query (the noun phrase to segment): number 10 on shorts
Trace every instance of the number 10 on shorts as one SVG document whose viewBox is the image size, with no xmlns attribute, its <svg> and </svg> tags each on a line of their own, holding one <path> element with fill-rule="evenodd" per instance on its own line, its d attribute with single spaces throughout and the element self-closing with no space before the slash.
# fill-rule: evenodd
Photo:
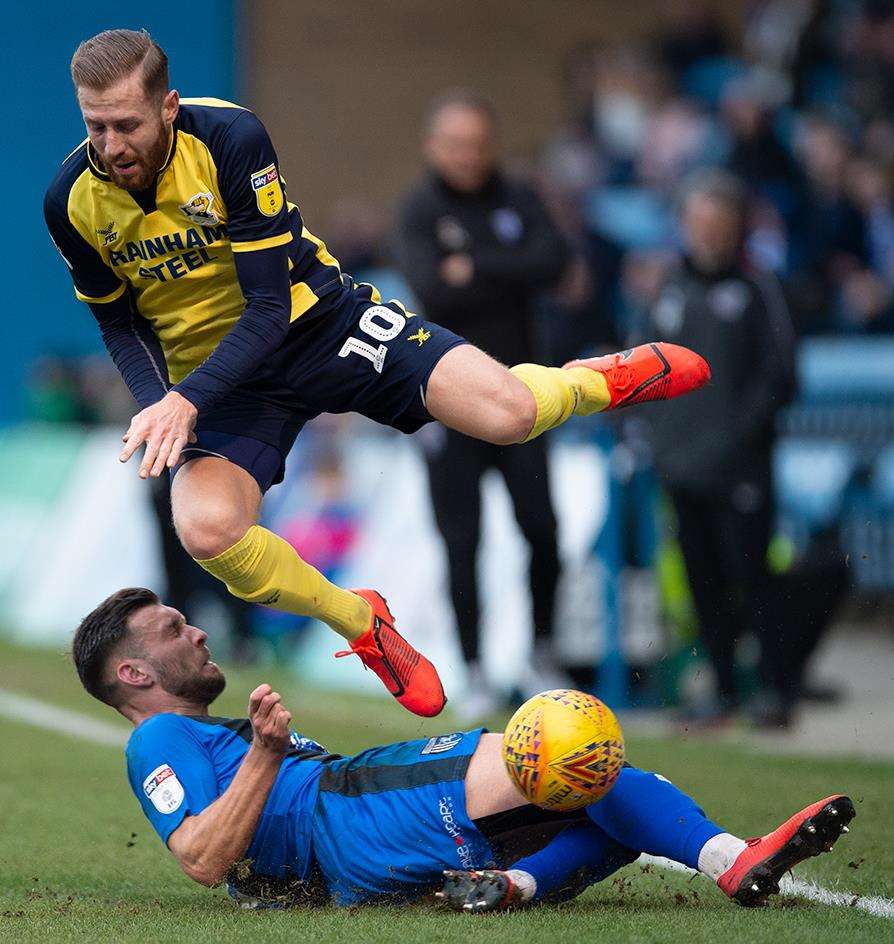
<svg viewBox="0 0 894 944">
<path fill-rule="evenodd" d="M 384 342 L 388 342 L 397 337 L 406 325 L 406 317 L 383 305 L 376 305 L 366 310 L 359 321 L 359 328 L 374 340 L 380 342 L 377 347 L 364 340 L 352 337 L 346 340 L 339 353 L 338 357 L 346 357 L 353 353 L 368 359 L 378 373 L 382 372 L 387 350 Z M 387 322 L 386 326 L 379 322 Z"/>
</svg>

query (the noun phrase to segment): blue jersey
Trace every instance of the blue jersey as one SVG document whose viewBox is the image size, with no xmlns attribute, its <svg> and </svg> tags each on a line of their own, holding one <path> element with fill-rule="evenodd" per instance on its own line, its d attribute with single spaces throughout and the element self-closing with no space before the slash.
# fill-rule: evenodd
<svg viewBox="0 0 894 944">
<path fill-rule="evenodd" d="M 126 749 L 129 782 L 151 824 L 165 843 L 187 816 L 199 814 L 226 790 L 241 764 L 251 742 L 252 730 L 249 720 L 162 713 L 145 720 L 132 733 Z M 263 810 L 247 854 L 255 874 L 281 879 L 305 879 L 312 865 L 311 832 L 320 775 L 325 762 L 334 759 L 316 742 L 292 731 L 292 746 L 282 763 Z"/>
<path fill-rule="evenodd" d="M 344 905 L 385 898 L 409 900 L 437 886 L 444 868 L 480 868 L 494 857 L 488 842 L 468 816 L 465 807 L 465 775 L 482 733 L 481 729 L 371 748 L 347 758 L 327 753 L 317 742 L 292 732 L 292 746 L 282 763 L 244 858 L 250 861 L 247 873 L 238 868 L 230 878 L 231 894 L 269 904 L 309 904 L 328 899 Z M 126 749 L 130 784 L 150 822 L 164 842 L 188 815 L 198 815 L 227 789 L 247 752 L 253 733 L 249 720 L 164 713 L 148 718 L 132 734 Z"/>
</svg>

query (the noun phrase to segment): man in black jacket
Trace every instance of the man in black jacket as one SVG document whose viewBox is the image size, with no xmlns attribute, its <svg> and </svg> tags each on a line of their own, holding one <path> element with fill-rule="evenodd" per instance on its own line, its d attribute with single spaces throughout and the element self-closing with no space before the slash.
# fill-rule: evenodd
<svg viewBox="0 0 894 944">
<path fill-rule="evenodd" d="M 779 284 L 770 274 L 753 271 L 742 258 L 747 194 L 739 179 L 724 171 L 704 171 L 692 182 L 683 199 L 681 218 L 685 252 L 678 265 L 670 272 L 650 316 L 650 328 L 659 337 L 692 346 L 711 362 L 713 383 L 686 400 L 671 404 L 657 404 L 647 417 L 656 465 L 676 509 L 680 543 L 686 562 L 704 646 L 717 674 L 717 700 L 710 708 L 709 716 L 724 718 L 739 703 L 734 676 L 734 650 L 737 637 L 749 630 L 762 642 L 761 677 L 766 690 L 756 709 L 764 722 L 788 724 L 791 698 L 773 655 L 783 629 L 772 611 L 766 556 L 774 518 L 771 459 L 776 414 L 793 393 L 793 331 Z"/>
<path fill-rule="evenodd" d="M 535 193 L 528 186 L 504 175 L 498 167 L 495 114 L 489 102 L 462 90 L 444 95 L 431 109 L 425 144 L 429 172 L 405 200 L 399 219 L 398 245 L 401 266 L 427 317 L 459 333 L 501 361 L 510 364 L 537 360 L 531 306 L 536 293 L 558 281 L 569 258 L 568 248 Z M 531 550 L 530 576 L 535 634 L 534 657 L 522 687 L 527 695 L 567 681 L 557 672 L 551 646 L 553 614 L 559 571 L 555 516 L 550 502 L 546 452 L 542 438 L 522 450 L 475 441 L 447 429 L 437 430 L 428 445 L 427 460 L 434 513 L 448 551 L 451 595 L 470 678 L 462 709 L 472 720 L 497 706 L 479 664 L 479 606 L 475 564 L 480 522 L 480 481 L 487 468 L 499 469 L 511 495 L 516 517 Z"/>
</svg>

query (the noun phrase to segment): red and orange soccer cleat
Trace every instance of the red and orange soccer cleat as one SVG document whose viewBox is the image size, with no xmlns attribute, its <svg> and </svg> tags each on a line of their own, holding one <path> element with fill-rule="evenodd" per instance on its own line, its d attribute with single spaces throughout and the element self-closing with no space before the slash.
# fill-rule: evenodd
<svg viewBox="0 0 894 944">
<path fill-rule="evenodd" d="M 374 590 L 358 589 L 351 591 L 364 598 L 372 607 L 372 617 L 370 629 L 350 644 L 350 649 L 336 652 L 336 658 L 357 654 L 366 667 L 374 671 L 397 701 L 411 712 L 424 717 L 430 717 L 440 714 L 446 702 L 443 687 L 434 665 L 405 640 L 394 628 L 394 619 L 383 596 Z"/>
<path fill-rule="evenodd" d="M 711 372 L 707 362 L 699 355 L 687 348 L 666 342 L 651 342 L 621 352 L 566 363 L 563 368 L 585 367 L 598 371 L 605 377 L 611 399 L 609 410 L 655 400 L 667 400 L 698 389 L 710 380 Z"/>
<path fill-rule="evenodd" d="M 772 832 L 762 837 L 747 840 L 747 848 L 740 853 L 731 867 L 716 880 L 720 889 L 739 904 L 748 907 L 765 905 L 768 896 L 779 892 L 779 881 L 787 871 L 806 859 L 831 850 L 838 837 L 848 831 L 848 823 L 856 816 L 851 798 L 843 795 L 833 795 L 810 805 L 793 816 Z"/>
</svg>

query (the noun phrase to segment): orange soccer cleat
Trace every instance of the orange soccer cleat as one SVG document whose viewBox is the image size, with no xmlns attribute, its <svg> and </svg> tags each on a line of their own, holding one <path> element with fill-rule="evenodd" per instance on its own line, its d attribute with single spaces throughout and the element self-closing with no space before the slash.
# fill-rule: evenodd
<svg viewBox="0 0 894 944">
<path fill-rule="evenodd" d="M 357 654 L 367 668 L 372 669 L 399 703 L 412 713 L 425 717 L 438 716 L 447 701 L 438 673 L 433 664 L 405 640 L 394 628 L 394 620 L 384 597 L 376 591 L 368 589 L 358 589 L 352 591 L 367 601 L 372 607 L 372 618 L 369 630 L 350 644 L 350 649 L 337 652 L 336 658 Z"/>
<path fill-rule="evenodd" d="M 838 837 L 848 831 L 848 824 L 855 816 L 854 805 L 848 796 L 834 795 L 810 805 L 793 816 L 772 832 L 762 837 L 747 840 L 747 847 L 738 856 L 731 867 L 716 880 L 721 890 L 740 905 L 751 907 L 764 905 L 768 896 L 779 892 L 779 880 L 791 868 L 808 858 L 831 850 Z"/>
<path fill-rule="evenodd" d="M 667 400 L 698 389 L 707 383 L 711 376 L 710 367 L 702 357 L 685 347 L 665 342 L 651 342 L 618 353 L 568 362 L 563 368 L 585 367 L 598 371 L 605 377 L 611 399 L 608 410 L 656 400 Z"/>
</svg>

